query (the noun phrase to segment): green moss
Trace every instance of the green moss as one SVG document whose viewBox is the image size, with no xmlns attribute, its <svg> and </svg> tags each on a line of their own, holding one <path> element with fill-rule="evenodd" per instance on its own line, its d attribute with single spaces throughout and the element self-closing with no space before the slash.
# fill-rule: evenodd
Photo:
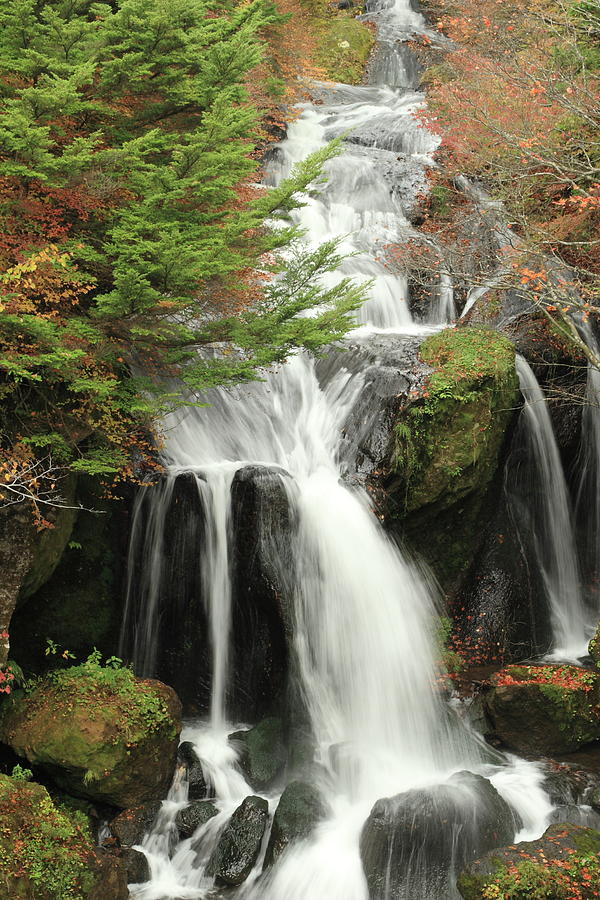
<svg viewBox="0 0 600 900">
<path fill-rule="evenodd" d="M 366 64 L 375 42 L 373 31 L 369 25 L 356 19 L 356 15 L 360 12 L 360 8 L 341 10 L 334 7 L 326 0 L 302 0 L 302 4 L 309 14 L 312 21 L 311 31 L 316 42 L 316 53 L 314 61 L 325 73 L 330 80 L 347 84 L 359 84 L 362 80 Z"/>
<path fill-rule="evenodd" d="M 331 80 L 347 84 L 356 84 L 361 82 L 366 64 L 374 43 L 373 34 L 366 25 L 347 15 L 340 14 L 322 22 L 317 29 L 318 50 L 317 61 L 325 70 Z"/>
<path fill-rule="evenodd" d="M 180 711 L 173 691 L 157 682 L 139 680 L 116 660 L 109 660 L 106 666 L 101 666 L 97 652 L 81 665 L 49 673 L 28 683 L 24 691 L 16 691 L 3 705 L 0 717 L 0 738 L 27 760 L 48 770 L 58 785 L 70 793 L 108 802 L 124 807 L 130 804 L 130 798 L 152 799 L 170 777 L 171 758 L 175 753 Z"/>
<path fill-rule="evenodd" d="M 74 812 L 69 813 L 56 807 L 45 789 L 41 785 L 0 775 L 0 886 L 6 888 L 3 896 L 28 900 L 85 900 L 92 886 L 93 877 L 88 868 L 93 848 L 82 816 Z"/>
<path fill-rule="evenodd" d="M 394 470 L 402 477 L 405 487 L 405 508 L 407 512 L 435 503 L 439 509 L 453 504 L 460 498 L 487 485 L 495 470 L 507 426 L 517 401 L 518 383 L 513 345 L 505 338 L 487 329 L 446 329 L 423 342 L 420 349 L 422 359 L 433 367 L 429 382 L 420 399 L 401 411 L 395 427 Z"/>
<path fill-rule="evenodd" d="M 464 668 L 465 664 L 459 653 L 449 648 L 449 644 L 452 637 L 452 620 L 445 616 L 441 616 L 438 623 L 437 635 L 436 635 L 440 660 L 444 668 L 448 673 L 455 674 L 461 672 Z"/>
</svg>

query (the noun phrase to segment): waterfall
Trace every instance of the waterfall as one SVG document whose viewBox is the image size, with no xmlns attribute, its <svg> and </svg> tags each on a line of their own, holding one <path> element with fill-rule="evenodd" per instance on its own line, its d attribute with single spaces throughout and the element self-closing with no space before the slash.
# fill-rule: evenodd
<svg viewBox="0 0 600 900">
<path fill-rule="evenodd" d="M 558 448 L 544 394 L 530 366 L 523 357 L 517 355 L 517 368 L 521 389 L 525 401 L 522 414 L 536 482 L 532 492 L 536 499 L 530 511 L 534 544 L 550 609 L 552 629 L 552 657 L 562 660 L 576 660 L 587 653 L 586 615 L 581 592 L 579 567 L 576 548 L 571 503 Z"/>
<path fill-rule="evenodd" d="M 186 784 L 176 784 L 143 848 L 151 865 L 152 881 L 131 888 L 136 900 L 194 899 L 207 896 L 214 884 L 204 869 L 220 829 L 251 789 L 236 766 L 236 751 L 226 740 L 234 726 L 228 706 L 228 681 L 231 677 L 233 545 L 232 489 L 243 470 L 270 472 L 286 495 L 292 524 L 283 548 L 277 534 L 267 534 L 274 573 L 293 600 L 293 641 L 299 690 L 308 715 L 315 747 L 314 782 L 319 785 L 330 813 L 312 839 L 285 853 L 266 879 L 260 876 L 263 856 L 236 896 L 256 900 L 366 900 L 368 891 L 359 853 L 360 831 L 377 799 L 442 782 L 464 768 L 486 775 L 519 813 L 527 835 L 541 834 L 550 809 L 536 764 L 500 757 L 465 727 L 436 691 L 436 594 L 426 575 L 385 534 L 363 489 L 344 482 L 350 448 L 343 431 L 365 388 L 365 368 L 342 361 L 328 379 L 320 379 L 317 360 L 300 352 L 260 382 L 230 390 L 211 390 L 205 407 L 192 406 L 169 416 L 164 424 L 166 479 L 138 502 L 132 532 L 130 589 L 123 641 L 134 639 L 136 658 L 149 675 L 167 638 L 164 618 L 174 606 L 163 601 L 173 593 L 178 554 L 171 552 L 166 569 L 159 566 L 170 540 L 169 515 L 203 520 L 201 528 L 185 532 L 198 571 L 182 573 L 203 600 L 193 606 L 195 617 L 206 616 L 211 636 L 211 722 L 190 722 L 182 737 L 193 742 L 214 787 L 219 813 L 190 838 L 173 844 L 175 814 L 187 799 Z M 428 326 L 413 323 L 408 307 L 406 280 L 385 267 L 385 245 L 404 241 L 412 233 L 405 213 L 421 188 L 436 140 L 413 119 L 424 98 L 413 89 L 400 40 L 425 29 L 422 17 L 399 0 L 371 7 L 368 16 L 376 21 L 381 53 L 371 78 L 392 77 L 392 85 L 319 85 L 321 105 L 304 104 L 266 171 L 266 183 L 277 184 L 295 163 L 337 136 L 344 135 L 344 151 L 327 164 L 327 183 L 291 215 L 313 246 L 336 235 L 348 257 L 334 276 L 370 280 L 369 298 L 357 315 L 357 327 L 344 346 L 361 341 L 377 358 L 379 342 L 403 340 L 398 335 L 427 334 L 449 321 L 453 290 L 448 282 L 441 284 L 441 301 Z M 199 499 L 192 516 L 172 502 L 182 478 L 195 485 Z M 427 888 L 425 879 L 419 895 L 411 894 L 410 900 L 443 900 Z M 183 677 L 194 679 L 194 660 L 186 656 Z M 447 897 L 457 896 L 449 883 Z"/>
<path fill-rule="evenodd" d="M 429 317 L 429 321 L 434 324 L 441 323 L 446 324 L 450 324 L 454 322 L 456 317 L 454 299 L 454 288 L 449 272 L 441 271 L 436 291 L 436 300 L 432 303 Z"/>
</svg>

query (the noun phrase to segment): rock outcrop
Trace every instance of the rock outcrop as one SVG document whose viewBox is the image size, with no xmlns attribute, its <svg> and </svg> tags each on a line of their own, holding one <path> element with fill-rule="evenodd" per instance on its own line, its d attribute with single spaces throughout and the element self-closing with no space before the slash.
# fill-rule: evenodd
<svg viewBox="0 0 600 900">
<path fill-rule="evenodd" d="M 585 896 L 575 892 L 575 885 L 571 894 L 563 893 L 567 885 L 568 866 L 573 865 L 573 873 L 582 868 L 576 864 L 582 858 L 592 861 L 580 885 L 586 887 L 597 882 L 600 871 L 600 864 L 592 862 L 600 853 L 600 832 L 570 824 L 554 824 L 549 827 L 541 839 L 494 850 L 468 865 L 461 873 L 458 879 L 458 889 L 464 900 L 479 900 L 483 897 L 536 897 Z M 522 878 L 526 893 L 522 893 L 519 886 Z"/>
<path fill-rule="evenodd" d="M 586 744 L 600 739 L 600 717 L 598 710 L 600 699 L 600 676 L 593 671 L 571 666 L 550 665 L 542 666 L 522 666 L 512 665 L 501 670 L 492 677 L 493 689 L 485 695 L 484 706 L 495 736 L 507 747 L 517 752 L 530 756 L 548 755 L 573 751 Z"/>
</svg>

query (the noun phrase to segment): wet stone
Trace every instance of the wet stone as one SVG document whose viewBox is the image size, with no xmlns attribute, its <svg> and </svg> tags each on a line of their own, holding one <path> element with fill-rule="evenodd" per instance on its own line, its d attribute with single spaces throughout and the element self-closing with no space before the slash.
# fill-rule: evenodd
<svg viewBox="0 0 600 900">
<path fill-rule="evenodd" d="M 325 806 L 318 790 L 312 785 L 299 781 L 295 781 L 287 785 L 280 799 L 274 818 L 265 859 L 265 868 L 274 863 L 292 842 L 307 837 L 314 829 L 325 813 Z"/>
<path fill-rule="evenodd" d="M 186 807 L 178 812 L 176 816 L 175 823 L 182 839 L 191 837 L 200 826 L 205 824 L 219 812 L 214 804 L 209 801 L 194 801 Z"/>
<path fill-rule="evenodd" d="M 121 847 L 130 847 L 136 844 L 140 844 L 145 834 L 150 831 L 162 806 L 161 801 L 155 801 L 144 805 L 127 809 L 114 818 L 110 824 L 110 832 L 117 840 Z"/>
<path fill-rule="evenodd" d="M 509 843 L 520 825 L 518 819 L 487 778 L 464 771 L 455 774 L 446 783 L 427 788 L 411 790 L 391 798 L 384 798 L 376 802 L 363 828 L 360 840 L 360 851 L 371 900 L 387 900 L 391 897 L 441 897 L 447 895 L 450 871 L 493 848 Z"/>
<path fill-rule="evenodd" d="M 286 762 L 286 752 L 283 740 L 283 730 L 281 720 L 274 718 L 269 718 L 262 721 L 252 729 L 233 733 L 229 737 L 230 742 L 238 747 L 240 752 L 239 764 L 252 787 L 257 790 L 264 789 L 272 785 L 283 770 Z"/>
<path fill-rule="evenodd" d="M 150 880 L 151 874 L 149 864 L 145 855 L 138 850 L 127 848 L 121 851 L 121 856 L 126 872 L 128 884 L 142 883 Z"/>
<path fill-rule="evenodd" d="M 248 877 L 258 858 L 268 819 L 268 802 L 262 798 L 255 796 L 248 796 L 236 810 L 224 830 L 208 862 L 206 873 L 215 877 L 217 883 L 223 885 L 239 885 Z"/>
<path fill-rule="evenodd" d="M 178 763 L 185 766 L 187 772 L 188 786 L 188 799 L 193 800 L 207 799 L 214 796 L 214 791 L 209 783 L 205 779 L 200 759 L 197 754 L 192 743 L 187 741 L 181 743 L 178 749 L 177 756 Z"/>
</svg>

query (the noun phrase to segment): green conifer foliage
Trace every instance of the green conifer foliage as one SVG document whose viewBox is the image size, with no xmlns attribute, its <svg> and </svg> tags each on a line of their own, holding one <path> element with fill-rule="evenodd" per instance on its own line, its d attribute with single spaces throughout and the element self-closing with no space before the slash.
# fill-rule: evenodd
<svg viewBox="0 0 600 900">
<path fill-rule="evenodd" d="M 319 276 L 339 264 L 334 241 L 310 253 L 299 251 L 293 227 L 266 228 L 265 219 L 286 216 L 308 184 L 318 181 L 323 164 L 336 147 L 315 155 L 275 190 L 251 188 L 256 166 L 253 141 L 257 117 L 244 85 L 262 55 L 261 30 L 279 19 L 269 0 L 234 5 L 226 0 L 116 0 L 107 4 L 85 0 L 0 0 L 0 397 L 0 474 L 7 483 L 49 447 L 60 448 L 61 464 L 96 473 L 127 472 L 133 455 L 141 453 L 152 422 L 164 407 L 181 401 L 181 393 L 256 377 L 260 370 L 300 347 L 314 349 L 339 337 L 349 327 L 349 314 L 363 299 L 362 290 L 346 281 L 331 289 L 320 288 Z M 197 349 L 216 341 L 228 351 L 210 360 Z M 296 317 L 300 311 L 325 304 L 325 311 L 311 317 Z M 287 246 L 284 263 L 277 250 Z"/>
</svg>

